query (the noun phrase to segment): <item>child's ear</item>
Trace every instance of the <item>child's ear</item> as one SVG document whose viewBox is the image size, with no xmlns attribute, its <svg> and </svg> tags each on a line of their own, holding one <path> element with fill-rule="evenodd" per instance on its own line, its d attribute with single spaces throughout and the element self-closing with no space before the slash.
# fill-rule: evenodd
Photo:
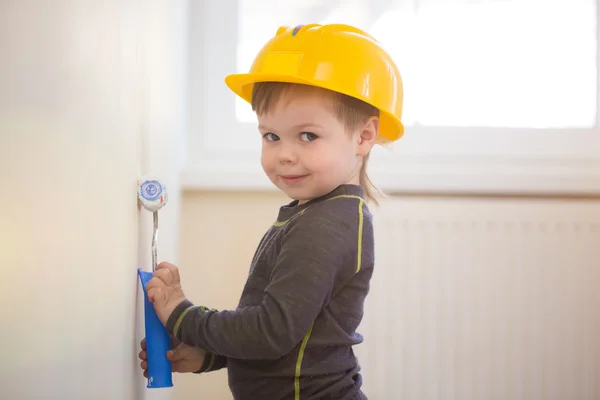
<svg viewBox="0 0 600 400">
<path fill-rule="evenodd" d="M 375 144 L 378 137 L 379 123 L 379 117 L 370 117 L 363 126 L 358 138 L 358 144 L 357 155 L 362 156 L 368 155 L 372 148 Z"/>
</svg>

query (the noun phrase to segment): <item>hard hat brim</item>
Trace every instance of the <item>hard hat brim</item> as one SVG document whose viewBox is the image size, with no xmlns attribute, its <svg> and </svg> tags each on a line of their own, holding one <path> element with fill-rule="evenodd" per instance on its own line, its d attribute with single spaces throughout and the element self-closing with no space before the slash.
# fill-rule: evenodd
<svg viewBox="0 0 600 400">
<path fill-rule="evenodd" d="M 309 81 L 301 79 L 296 76 L 280 74 L 259 74 L 249 73 L 247 74 L 231 74 L 225 78 L 225 82 L 230 89 L 236 94 L 249 103 L 251 104 L 253 84 L 260 82 L 280 82 L 302 84 L 317 86 L 319 86 Z"/>
<path fill-rule="evenodd" d="M 283 74 L 266 74 L 247 73 L 245 74 L 233 74 L 226 76 L 225 81 L 226 85 L 237 95 L 250 104 L 252 99 L 253 84 L 260 82 L 280 82 L 302 84 L 319 87 L 330 90 L 332 90 L 320 84 L 291 75 Z M 404 126 L 400 120 L 392 114 L 380 109 L 380 125 L 379 134 L 380 138 L 379 143 L 383 144 L 399 140 L 404 135 Z"/>
</svg>

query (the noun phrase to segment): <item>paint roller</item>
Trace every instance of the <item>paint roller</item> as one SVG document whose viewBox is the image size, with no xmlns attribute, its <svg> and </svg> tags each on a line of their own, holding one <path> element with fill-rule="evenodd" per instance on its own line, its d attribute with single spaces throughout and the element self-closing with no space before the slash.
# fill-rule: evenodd
<svg viewBox="0 0 600 400">
<path fill-rule="evenodd" d="M 152 277 L 157 265 L 158 216 L 158 210 L 164 206 L 168 200 L 166 188 L 159 180 L 148 177 L 138 180 L 138 200 L 143 208 L 153 213 L 152 260 L 152 273 L 138 268 L 138 274 L 141 281 L 144 294 L 144 319 L 147 361 L 147 388 L 164 388 L 173 386 L 171 362 L 166 358 L 166 354 L 170 347 L 170 336 L 158 317 L 154 308 L 147 295 L 146 286 Z"/>
</svg>

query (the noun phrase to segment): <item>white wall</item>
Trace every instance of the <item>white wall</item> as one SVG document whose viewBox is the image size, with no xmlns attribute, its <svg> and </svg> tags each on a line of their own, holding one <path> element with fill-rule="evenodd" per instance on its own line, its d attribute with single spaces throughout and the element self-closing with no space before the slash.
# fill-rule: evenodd
<svg viewBox="0 0 600 400">
<path fill-rule="evenodd" d="M 182 59 L 185 2 L 169 0 L 99 2 L 66 0 L 42 1 L 16 0 L 2 2 L 0 9 L 0 176 L 3 191 L 0 203 L 0 399 L 121 399 L 168 398 L 172 390 L 160 390 L 147 397 L 137 358 L 141 319 L 136 315 L 140 294 L 136 273 L 137 266 L 150 267 L 150 213 L 138 210 L 135 193 L 137 176 L 156 172 L 170 187 L 171 201 L 161 213 L 159 259 L 176 260 L 176 237 L 179 208 L 178 182 L 182 125 Z"/>
</svg>

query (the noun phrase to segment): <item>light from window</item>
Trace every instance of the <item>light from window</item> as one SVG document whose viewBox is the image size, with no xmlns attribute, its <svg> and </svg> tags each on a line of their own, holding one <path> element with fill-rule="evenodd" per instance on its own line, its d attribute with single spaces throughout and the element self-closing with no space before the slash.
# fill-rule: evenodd
<svg viewBox="0 0 600 400">
<path fill-rule="evenodd" d="M 596 5 L 594 0 L 482 0 L 478 2 L 452 1 L 437 2 L 432 0 L 377 11 L 378 1 L 358 0 L 338 2 L 338 9 L 327 7 L 325 1 L 299 2 L 303 8 L 294 9 L 287 3 L 274 3 L 269 6 L 257 7 L 255 2 L 241 0 L 238 52 L 238 72 L 247 72 L 255 55 L 280 25 L 294 26 L 311 22 L 297 18 L 311 18 L 322 23 L 349 23 L 370 32 L 388 50 L 398 65 L 405 85 L 404 113 L 403 118 L 406 125 L 444 126 L 465 127 L 469 126 L 523 128 L 590 128 L 596 125 L 596 41 Z M 248 104 L 237 98 L 236 115 L 239 122 L 255 122 L 256 118 Z"/>
</svg>

